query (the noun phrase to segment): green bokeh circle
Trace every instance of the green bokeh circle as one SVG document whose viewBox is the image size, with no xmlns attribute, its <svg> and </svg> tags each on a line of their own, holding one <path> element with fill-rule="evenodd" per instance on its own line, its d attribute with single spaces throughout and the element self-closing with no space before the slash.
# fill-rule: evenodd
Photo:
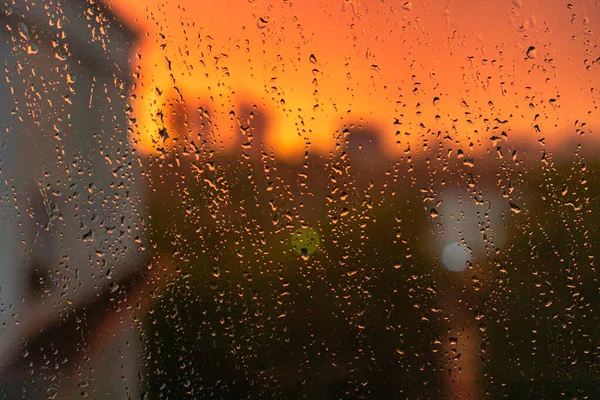
<svg viewBox="0 0 600 400">
<path fill-rule="evenodd" d="M 294 249 L 300 254 L 312 255 L 317 249 L 320 243 L 320 237 L 317 231 L 311 228 L 301 228 L 297 230 L 292 234 L 291 243 Z M 306 249 L 304 253 L 302 249 Z"/>
</svg>

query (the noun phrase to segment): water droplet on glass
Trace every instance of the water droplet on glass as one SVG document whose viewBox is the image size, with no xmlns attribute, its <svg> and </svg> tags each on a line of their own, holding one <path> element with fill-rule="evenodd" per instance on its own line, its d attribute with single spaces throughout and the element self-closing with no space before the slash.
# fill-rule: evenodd
<svg viewBox="0 0 600 400">
<path fill-rule="evenodd" d="M 299 251 L 301 251 L 301 255 L 302 259 L 306 261 L 307 260 L 309 259 L 308 249 L 307 248 L 303 248 Z"/>
<path fill-rule="evenodd" d="M 516 214 L 520 213 L 521 211 L 520 207 L 515 204 L 511 202 L 509 203 L 511 211 L 515 213 Z"/>
<path fill-rule="evenodd" d="M 119 288 L 120 287 L 117 283 L 113 282 L 112 281 L 109 287 L 110 293 L 112 293 L 116 292 Z"/>
<path fill-rule="evenodd" d="M 32 54 L 37 54 L 39 50 L 37 46 L 38 45 L 32 44 L 28 44 L 27 49 L 27 53 L 31 55 Z"/>
<path fill-rule="evenodd" d="M 257 26 L 259 29 L 263 29 L 267 27 L 271 22 L 272 21 L 270 17 L 266 16 L 264 17 L 260 17 L 257 21 Z"/>
<path fill-rule="evenodd" d="M 19 29 L 19 33 L 22 38 L 26 40 L 30 40 L 30 36 L 28 27 L 25 23 L 21 22 L 19 22 L 18 25 Z"/>
</svg>

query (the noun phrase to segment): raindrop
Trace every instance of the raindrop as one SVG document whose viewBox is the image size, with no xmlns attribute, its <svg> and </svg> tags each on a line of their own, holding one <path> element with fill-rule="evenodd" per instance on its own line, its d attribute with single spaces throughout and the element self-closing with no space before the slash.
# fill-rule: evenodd
<svg viewBox="0 0 600 400">
<path fill-rule="evenodd" d="M 18 23 L 19 31 L 20 36 L 26 40 L 30 40 L 30 37 L 29 30 L 26 24 L 22 22 Z"/>
<path fill-rule="evenodd" d="M 82 240 L 85 242 L 93 242 L 94 240 L 94 234 L 92 230 L 90 230 L 82 236 Z"/>
<path fill-rule="evenodd" d="M 302 259 L 306 261 L 307 260 L 309 259 L 308 249 L 306 248 L 302 248 L 301 250 L 300 248 L 301 254 Z"/>
<path fill-rule="evenodd" d="M 409 11 L 412 10 L 413 5 L 412 2 L 408 1 L 407 1 L 402 4 L 402 9 L 405 10 Z"/>
<path fill-rule="evenodd" d="M 27 53 L 31 55 L 32 54 L 37 54 L 39 50 L 37 46 L 38 45 L 32 44 L 28 44 L 27 49 Z"/>
<path fill-rule="evenodd" d="M 118 290 L 120 286 L 116 283 L 113 280 L 109 286 L 110 293 L 114 293 Z"/>
<path fill-rule="evenodd" d="M 521 211 L 520 207 L 515 204 L 511 202 L 509 203 L 511 211 L 515 213 L 516 214 L 520 213 Z"/>
<path fill-rule="evenodd" d="M 272 21 L 270 17 L 266 16 L 264 17 L 260 17 L 257 22 L 257 26 L 259 29 L 263 29 L 267 27 L 271 22 Z"/>
</svg>

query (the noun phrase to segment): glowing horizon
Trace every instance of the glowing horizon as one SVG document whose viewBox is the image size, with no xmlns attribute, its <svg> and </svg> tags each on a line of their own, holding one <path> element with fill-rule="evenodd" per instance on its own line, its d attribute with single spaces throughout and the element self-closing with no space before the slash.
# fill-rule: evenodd
<svg viewBox="0 0 600 400">
<path fill-rule="evenodd" d="M 400 154 L 409 146 L 417 150 L 428 131 L 444 131 L 467 147 L 472 142 L 475 147 L 488 146 L 490 137 L 503 131 L 521 140 L 546 138 L 547 144 L 557 146 L 580 135 L 574 131 L 585 122 L 585 133 L 597 125 L 597 83 L 600 53 L 597 34 L 591 31 L 592 19 L 600 16 L 600 5 L 578 2 L 568 9 L 567 5 L 543 7 L 519 0 L 496 1 L 476 5 L 461 1 L 434 0 L 427 5 L 421 3 L 338 0 L 324 3 L 313 0 L 295 6 L 290 2 L 271 4 L 258 0 L 239 0 L 199 7 L 190 0 L 164 4 L 151 0 L 142 5 L 118 0 L 109 0 L 109 4 L 119 16 L 143 34 L 134 67 L 140 75 L 136 82 L 134 107 L 142 152 L 149 153 L 160 128 L 157 111 L 169 112 L 169 101 L 176 86 L 191 111 L 202 105 L 211 110 L 214 134 L 226 149 L 234 144 L 232 136 L 236 131 L 235 117 L 242 103 L 254 103 L 269 118 L 268 144 L 279 154 L 290 158 L 302 152 L 308 139 L 315 151 L 333 150 L 335 132 L 349 121 L 377 127 L 388 155 Z"/>
</svg>

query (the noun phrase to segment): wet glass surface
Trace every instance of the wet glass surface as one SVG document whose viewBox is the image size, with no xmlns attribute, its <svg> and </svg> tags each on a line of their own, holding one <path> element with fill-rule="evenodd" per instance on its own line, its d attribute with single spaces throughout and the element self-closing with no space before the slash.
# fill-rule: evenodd
<svg viewBox="0 0 600 400">
<path fill-rule="evenodd" d="M 173 2 L 24 1 L 0 2 L 1 36 L 0 133 L 0 399 L 57 399 L 243 399 L 484 399 L 592 399 L 600 397 L 598 312 L 600 296 L 595 260 L 600 236 L 598 109 L 600 3 L 591 1 L 545 2 L 532 0 L 395 2 L 389 0 Z"/>
</svg>

